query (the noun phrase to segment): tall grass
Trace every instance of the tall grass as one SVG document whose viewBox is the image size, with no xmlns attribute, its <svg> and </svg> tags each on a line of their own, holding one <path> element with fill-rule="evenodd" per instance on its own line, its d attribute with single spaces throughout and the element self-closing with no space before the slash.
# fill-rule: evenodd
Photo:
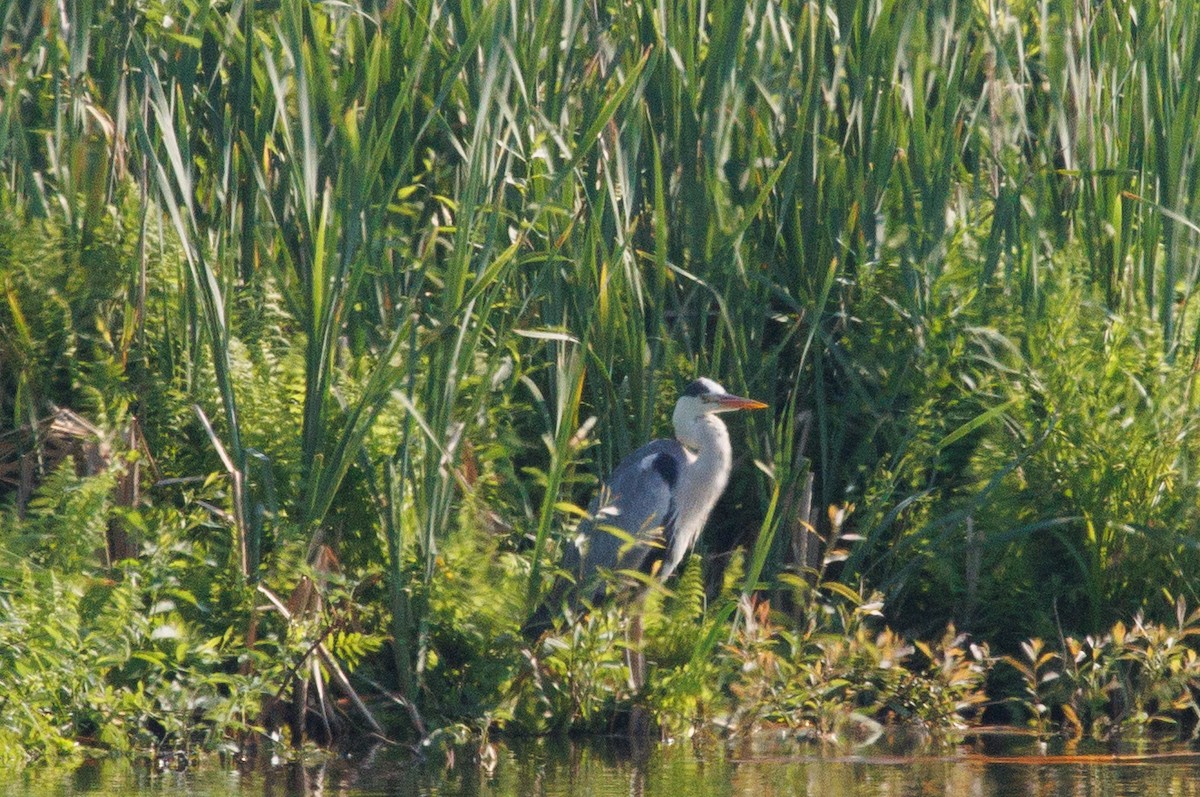
<svg viewBox="0 0 1200 797">
<path fill-rule="evenodd" d="M 1006 596 L 980 628 L 998 628 L 1031 599 L 1047 622 L 1059 600 L 1085 605 L 1071 621 L 1091 628 L 1154 592 L 1139 579 L 1193 560 L 1192 531 L 1167 508 L 1186 506 L 1192 465 L 1190 364 L 1200 356 L 1195 294 L 1198 270 L 1200 11 L 1191 4 L 833 2 L 519 3 L 490 1 L 335 4 L 244 1 L 163 9 L 124 4 L 7 4 L 0 11 L 4 49 L 0 144 L 6 199 L 30 220 L 54 217 L 81 243 L 129 195 L 146 214 L 133 234 L 149 260 L 180 250 L 183 264 L 163 330 L 144 328 L 145 308 L 129 315 L 126 349 L 144 339 L 143 362 L 161 390 L 185 395 L 213 417 L 211 449 L 226 451 L 231 568 L 252 583 L 329 544 L 354 561 L 386 560 L 398 684 L 417 702 L 433 646 L 432 596 L 445 579 L 446 547 L 498 524 L 520 554 L 521 606 L 535 599 L 555 544 L 597 476 L 665 426 L 677 385 L 700 373 L 772 403 L 775 413 L 737 419 L 737 475 L 705 538 L 710 553 L 747 547 L 746 595 L 793 567 L 786 538 L 805 478 L 814 473 L 817 511 L 854 502 L 845 552 L 829 551 L 834 574 L 887 587 L 903 624 L 956 615 L 960 597 L 981 595 L 970 557 L 1009 562 L 982 591 Z M 6 417 L 32 419 L 50 396 L 26 368 L 3 384 Z M 268 412 L 239 370 L 246 358 L 283 398 Z M 1057 359 L 1065 351 L 1097 371 L 1082 396 L 1065 387 L 1081 366 Z M 130 307 L 145 306 L 144 267 L 124 275 Z M 10 326 L 21 328 L 23 295 L 10 288 Z M 33 332 L 7 344 L 34 362 Z M 1039 562 L 1056 562 L 1058 581 L 1039 580 Z M 132 412 L 154 414 L 152 392 L 138 397 Z M 1128 347 L 1108 345 L 1115 329 L 1132 329 Z M 1129 438 L 1146 447 L 1124 468 Z M 348 512 L 372 530 L 346 528 Z M 1126 575 L 1105 587 L 1110 567 Z"/>
</svg>

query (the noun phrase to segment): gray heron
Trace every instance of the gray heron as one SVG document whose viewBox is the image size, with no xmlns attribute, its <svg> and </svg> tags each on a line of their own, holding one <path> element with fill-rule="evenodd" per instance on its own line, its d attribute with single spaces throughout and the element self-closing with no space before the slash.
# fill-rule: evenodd
<svg viewBox="0 0 1200 797">
<path fill-rule="evenodd" d="M 601 597 L 606 587 L 600 571 L 636 570 L 664 581 L 676 570 L 693 548 L 711 512 L 728 481 L 732 463 L 732 448 L 728 431 L 718 414 L 731 411 L 766 408 L 765 403 L 731 394 L 713 379 L 701 378 L 691 383 L 678 399 L 673 413 L 674 439 L 655 439 L 623 459 L 592 501 L 573 538 L 565 546 L 561 567 L 571 578 L 561 578 L 522 629 L 526 638 L 534 638 L 549 627 L 551 618 L 568 596 L 574 606 L 583 598 L 593 603 Z"/>
</svg>

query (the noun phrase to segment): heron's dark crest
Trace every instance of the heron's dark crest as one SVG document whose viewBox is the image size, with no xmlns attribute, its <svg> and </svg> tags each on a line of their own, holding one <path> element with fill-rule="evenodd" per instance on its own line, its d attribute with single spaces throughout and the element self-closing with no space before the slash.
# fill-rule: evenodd
<svg viewBox="0 0 1200 797">
<path fill-rule="evenodd" d="M 692 382 L 683 392 L 681 396 L 694 397 L 698 397 L 709 394 L 723 392 L 720 386 L 712 380 L 703 377 Z"/>
</svg>

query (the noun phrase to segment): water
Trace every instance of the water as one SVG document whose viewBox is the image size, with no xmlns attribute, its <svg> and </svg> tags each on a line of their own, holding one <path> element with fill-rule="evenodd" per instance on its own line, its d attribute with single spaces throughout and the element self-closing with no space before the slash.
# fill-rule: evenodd
<svg viewBox="0 0 1200 797">
<path fill-rule="evenodd" d="M 146 762 L 95 761 L 70 772 L 33 770 L 8 783 L 0 779 L 0 793 L 11 797 L 188 795 L 192 797 L 266 797 L 292 795 L 367 797 L 375 795 L 526 797 L 590 795 L 597 797 L 922 797 L 933 795 L 952 797 L 1200 797 L 1200 754 L 1185 746 L 1134 749 L 1056 747 L 1046 751 L 1026 737 L 982 736 L 960 745 L 913 752 L 913 744 L 891 742 L 856 753 L 783 746 L 767 740 L 733 749 L 717 744 L 649 745 L 637 750 L 622 742 L 516 741 L 494 745 L 494 762 L 482 765 L 472 752 L 460 753 L 452 765 L 415 762 L 409 754 L 381 747 L 363 756 L 345 756 L 315 764 L 283 764 L 238 770 L 209 764 L 183 772 L 160 772 Z"/>
</svg>

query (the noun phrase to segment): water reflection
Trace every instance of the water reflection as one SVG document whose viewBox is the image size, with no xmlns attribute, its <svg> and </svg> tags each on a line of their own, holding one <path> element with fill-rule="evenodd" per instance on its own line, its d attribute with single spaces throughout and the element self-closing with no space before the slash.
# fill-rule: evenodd
<svg viewBox="0 0 1200 797">
<path fill-rule="evenodd" d="M 1112 759 L 1110 750 L 1090 759 L 1072 762 L 1063 757 L 1033 759 L 1016 757 L 1040 753 L 1031 739 L 1004 739 L 998 744 L 986 741 L 914 755 L 901 744 L 904 756 L 884 748 L 854 755 L 772 750 L 761 745 L 731 750 L 719 745 L 631 746 L 627 743 L 543 741 L 513 742 L 500 747 L 493 773 L 463 762 L 444 772 L 428 767 L 394 767 L 381 778 L 378 770 L 361 777 L 346 795 L 397 794 L 437 797 L 444 795 L 482 795 L 486 797 L 556 797 L 581 793 L 606 797 L 766 797 L 803 795 L 817 797 L 1100 797 L 1131 795 L 1138 797 L 1200 797 L 1200 759 L 1188 748 L 1155 751 L 1156 758 Z"/>
<path fill-rule="evenodd" d="M 986 741 L 915 755 L 901 743 L 905 756 L 883 748 L 854 756 L 764 750 L 762 745 L 740 750 L 714 745 L 631 746 L 625 742 L 514 742 L 501 747 L 493 774 L 463 762 L 445 773 L 419 767 L 409 769 L 407 778 L 395 772 L 383 781 L 364 776 L 349 794 L 464 795 L 491 797 L 554 797 L 583 794 L 605 797 L 879 797 L 1142 797 L 1200 797 L 1200 759 L 1187 748 L 1173 748 L 1171 757 L 1122 760 L 1100 753 L 1101 757 L 1073 763 L 1057 758 L 1016 762 L 1013 757 L 1039 752 L 1031 739 Z"/>
<path fill-rule="evenodd" d="M 31 771 L 8 783 L 0 777 L 0 793 L 20 797 L 49 794 L 110 796 L 187 795 L 194 797 L 369 797 L 380 795 L 423 797 L 564 797 L 569 794 L 608 797 L 1077 797 L 1200 797 L 1200 757 L 1187 747 L 1141 750 L 1142 757 L 1113 758 L 1113 750 L 1094 749 L 1090 758 L 1046 757 L 1029 738 L 978 738 L 956 747 L 914 749 L 910 741 L 895 738 L 864 751 L 822 751 L 766 739 L 731 747 L 719 744 L 631 745 L 625 741 L 516 740 L 496 745 L 494 766 L 480 766 L 471 754 L 459 754 L 453 767 L 417 762 L 407 752 L 382 747 L 317 763 L 222 769 L 211 764 L 188 772 L 159 772 L 148 764 L 117 761 L 94 762 L 70 772 Z"/>
</svg>

